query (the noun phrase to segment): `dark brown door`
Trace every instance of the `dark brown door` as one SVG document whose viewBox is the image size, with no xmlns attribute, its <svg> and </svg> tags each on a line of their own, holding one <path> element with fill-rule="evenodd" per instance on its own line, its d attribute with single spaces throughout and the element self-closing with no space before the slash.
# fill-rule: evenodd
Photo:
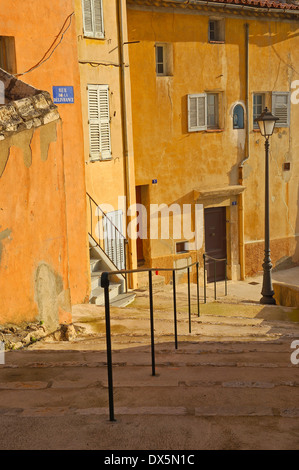
<svg viewBox="0 0 299 470">
<path fill-rule="evenodd" d="M 213 258 L 220 259 L 226 258 L 227 253 L 226 250 L 226 207 L 213 208 L 205 209 L 205 253 Z M 207 279 L 209 283 L 214 280 L 214 267 L 215 269 L 214 261 L 207 258 L 206 264 L 207 270 Z M 225 277 L 225 262 L 216 262 L 216 280 L 223 280 Z"/>
</svg>

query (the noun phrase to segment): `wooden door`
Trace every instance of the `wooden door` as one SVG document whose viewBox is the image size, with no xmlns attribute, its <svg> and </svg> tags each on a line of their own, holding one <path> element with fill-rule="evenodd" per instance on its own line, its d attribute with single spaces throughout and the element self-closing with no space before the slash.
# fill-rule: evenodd
<svg viewBox="0 0 299 470">
<path fill-rule="evenodd" d="M 221 259 L 226 258 L 227 254 L 226 243 L 226 207 L 217 207 L 213 208 L 205 209 L 204 213 L 205 217 L 205 251 L 207 255 L 217 259 Z M 216 262 L 216 280 L 223 280 L 225 277 L 225 261 L 218 262 Z M 212 282 L 214 279 L 214 261 L 207 258 L 207 278 L 208 282 Z"/>
</svg>

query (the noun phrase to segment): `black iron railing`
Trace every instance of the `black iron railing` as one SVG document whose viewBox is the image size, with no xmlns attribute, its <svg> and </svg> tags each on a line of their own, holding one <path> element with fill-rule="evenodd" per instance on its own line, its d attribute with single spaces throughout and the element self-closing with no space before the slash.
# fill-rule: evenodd
<svg viewBox="0 0 299 470">
<path fill-rule="evenodd" d="M 190 275 L 190 271 L 193 266 L 196 266 L 196 282 L 197 316 L 200 317 L 199 281 L 199 262 L 194 263 L 180 268 L 161 268 L 126 270 L 121 271 L 122 274 L 130 274 L 144 272 L 148 272 L 149 280 L 149 302 L 150 324 L 151 350 L 151 361 L 152 375 L 156 376 L 155 351 L 154 314 L 153 290 L 152 273 L 155 272 L 172 271 L 173 293 L 174 332 L 174 339 L 175 349 L 178 349 L 177 313 L 176 275 L 177 271 L 187 270 L 188 290 L 188 309 L 189 333 L 191 333 L 191 296 Z M 113 272 L 106 272 L 101 275 L 101 287 L 104 288 L 105 298 L 105 311 L 106 333 L 107 364 L 108 370 L 108 382 L 109 404 L 109 409 L 110 421 L 115 421 L 114 414 L 113 385 L 112 362 L 111 333 L 110 311 L 109 290 L 110 281 L 108 277 L 119 273 L 119 271 Z"/>
<path fill-rule="evenodd" d="M 127 276 L 123 273 L 127 267 L 127 250 L 128 242 L 125 237 L 90 195 L 91 194 L 86 193 L 87 198 L 90 211 L 89 216 L 89 228 L 88 233 L 92 239 L 101 250 L 109 259 L 113 265 L 125 279 L 126 283 L 126 291 L 127 289 Z"/>
<path fill-rule="evenodd" d="M 172 272 L 173 298 L 174 330 L 174 339 L 175 349 L 178 349 L 177 311 L 176 273 L 183 270 L 187 271 L 187 286 L 188 308 L 188 314 L 189 332 L 191 335 L 191 290 L 190 271 L 193 266 L 196 266 L 196 296 L 197 316 L 200 317 L 199 267 L 199 262 L 194 263 L 180 268 L 159 268 L 127 270 L 103 273 L 101 277 L 101 287 L 104 288 L 105 298 L 105 311 L 106 333 L 107 364 L 108 372 L 109 413 L 110 417 L 110 421 L 115 421 L 114 414 L 113 384 L 112 363 L 111 331 L 110 312 L 109 289 L 110 282 L 109 276 L 121 273 L 125 275 L 143 272 L 148 272 L 149 288 L 149 302 L 150 324 L 151 350 L 151 362 L 152 376 L 156 376 L 155 351 L 155 340 L 154 317 L 153 287 L 152 272 Z M 227 270 L 225 267 L 225 295 L 227 295 Z M 206 279 L 204 282 L 204 302 L 206 302 Z M 223 261 L 227 264 L 227 260 L 221 260 L 212 258 L 213 262 Z M 204 254 L 204 273 L 205 271 L 205 260 L 208 255 Z M 215 300 L 216 298 L 216 287 L 215 288 Z M 216 286 L 216 278 L 215 285 Z"/>
<path fill-rule="evenodd" d="M 217 300 L 217 289 L 216 268 L 216 264 L 217 262 L 221 262 L 225 263 L 225 280 L 224 278 L 225 284 L 225 296 L 227 296 L 227 259 L 225 258 L 213 258 L 205 253 L 203 254 L 204 266 L 204 303 L 206 303 L 207 299 L 207 280 L 206 269 L 207 265 L 206 260 L 209 259 L 213 261 L 214 269 L 214 281 L 213 279 L 214 285 L 214 300 Z"/>
</svg>

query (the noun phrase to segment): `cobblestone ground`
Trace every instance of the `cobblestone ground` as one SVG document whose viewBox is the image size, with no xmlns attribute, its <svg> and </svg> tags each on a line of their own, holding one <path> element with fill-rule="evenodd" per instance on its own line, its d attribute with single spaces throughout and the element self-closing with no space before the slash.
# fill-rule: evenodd
<svg viewBox="0 0 299 470">
<path fill-rule="evenodd" d="M 210 302 L 201 306 L 199 318 L 197 314 L 196 297 L 192 292 L 192 326 L 190 335 L 185 293 L 178 291 L 178 350 L 174 347 L 172 298 L 163 291 L 155 293 L 155 350 L 156 376 L 152 376 L 147 292 L 140 292 L 134 304 L 124 309 L 111 309 L 112 328 L 114 400 L 116 422 L 109 422 L 104 313 L 103 308 L 94 306 L 79 306 L 74 309 L 75 327 L 80 333 L 71 342 L 55 341 L 49 337 L 23 350 L 6 352 L 4 365 L 0 366 L 0 449 L 72 449 L 141 450 L 299 449 L 299 365 L 291 363 L 292 342 L 299 339 L 298 309 L 277 307 L 264 307 L 257 305 Z"/>
</svg>

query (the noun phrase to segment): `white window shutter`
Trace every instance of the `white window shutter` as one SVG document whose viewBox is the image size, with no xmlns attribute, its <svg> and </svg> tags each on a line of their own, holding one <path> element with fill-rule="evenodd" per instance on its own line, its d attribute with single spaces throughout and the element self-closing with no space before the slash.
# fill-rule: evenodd
<svg viewBox="0 0 299 470">
<path fill-rule="evenodd" d="M 92 161 L 102 159 L 100 160 L 111 159 L 111 147 L 110 124 L 109 99 L 109 90 L 108 85 L 88 85 L 88 105 L 89 125 L 90 147 L 90 157 Z"/>
<path fill-rule="evenodd" d="M 203 94 L 196 94 L 188 95 L 188 131 L 191 132 L 203 130 L 207 130 L 207 96 L 204 92 Z"/>
<path fill-rule="evenodd" d="M 83 20 L 84 35 L 91 36 L 93 35 L 93 23 L 92 4 L 92 0 L 82 0 Z"/>
<path fill-rule="evenodd" d="M 288 92 L 272 92 L 272 114 L 280 120 L 274 125 L 277 127 L 289 127 L 290 123 L 290 97 Z"/>
<path fill-rule="evenodd" d="M 103 15 L 103 11 L 102 0 L 93 0 L 94 4 L 94 32 L 96 37 L 104 37 Z"/>
<path fill-rule="evenodd" d="M 103 9 L 102 0 L 82 0 L 83 19 L 83 23 L 84 35 L 88 37 L 99 38 L 104 38 Z"/>
</svg>

